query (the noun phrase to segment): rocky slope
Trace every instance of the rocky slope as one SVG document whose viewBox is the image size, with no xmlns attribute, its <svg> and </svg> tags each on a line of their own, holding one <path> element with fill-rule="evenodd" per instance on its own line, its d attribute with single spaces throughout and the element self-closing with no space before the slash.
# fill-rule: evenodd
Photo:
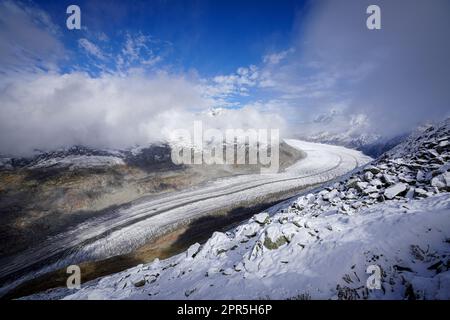
<svg viewBox="0 0 450 320">
<path fill-rule="evenodd" d="M 65 298 L 70 299 L 192 299 L 249 298 L 316 299 L 450 299 L 450 145 L 450 119 L 415 135 L 371 163 L 322 188 L 301 196 L 283 206 L 256 215 L 247 222 L 226 233 L 217 232 L 203 245 L 195 244 L 184 253 L 169 259 L 135 267 L 126 271 L 86 283 L 80 290 L 57 289 L 29 297 L 33 299 Z M 381 269 L 379 289 L 369 289 L 366 284 L 369 274 L 365 272 L 374 266 Z"/>
</svg>

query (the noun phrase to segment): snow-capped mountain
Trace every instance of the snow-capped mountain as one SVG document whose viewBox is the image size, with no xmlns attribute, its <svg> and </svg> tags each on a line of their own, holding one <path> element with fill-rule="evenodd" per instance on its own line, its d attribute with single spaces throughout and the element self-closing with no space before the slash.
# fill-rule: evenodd
<svg viewBox="0 0 450 320">
<path fill-rule="evenodd" d="M 34 156 L 12 158 L 6 157 L 0 158 L 0 169 L 8 170 L 24 168 L 31 169 L 86 169 L 105 168 L 129 164 L 138 164 L 143 162 L 150 163 L 170 162 L 170 147 L 165 144 L 152 144 L 154 145 L 134 147 L 121 150 L 117 149 L 99 149 L 83 146 L 73 146 L 50 151 L 36 151 Z"/>
<path fill-rule="evenodd" d="M 203 245 L 194 244 L 185 252 L 163 261 L 159 260 L 86 283 L 80 290 L 56 289 L 29 297 L 33 299 L 45 298 L 90 299 L 203 299 L 244 298 L 305 299 L 450 299 L 450 144 L 450 118 L 442 123 L 415 135 L 374 161 L 322 187 L 254 216 L 248 221 L 225 233 L 217 232 Z M 379 286 L 368 288 L 369 275 L 367 270 L 379 269 Z"/>
</svg>

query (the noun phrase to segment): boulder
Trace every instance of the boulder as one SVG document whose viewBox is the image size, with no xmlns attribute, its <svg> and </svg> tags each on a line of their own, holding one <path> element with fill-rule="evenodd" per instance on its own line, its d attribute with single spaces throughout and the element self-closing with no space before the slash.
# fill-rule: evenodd
<svg viewBox="0 0 450 320">
<path fill-rule="evenodd" d="M 255 215 L 254 218 L 255 221 L 260 224 L 267 224 L 269 221 L 269 214 L 265 212 L 261 212 L 261 213 Z"/>
<path fill-rule="evenodd" d="M 409 199 L 413 199 L 414 197 L 415 192 L 415 188 L 412 187 L 411 186 L 407 192 L 405 197 Z"/>
<path fill-rule="evenodd" d="M 197 254 L 200 249 L 201 245 L 199 243 L 195 243 L 188 248 L 186 252 L 186 257 L 189 258 L 193 258 Z"/>
<path fill-rule="evenodd" d="M 450 188 L 450 174 L 449 172 L 445 172 L 445 173 L 438 175 L 431 179 L 431 186 L 435 187 L 439 189 L 445 189 Z"/>
<path fill-rule="evenodd" d="M 372 172 L 368 171 L 366 173 L 365 171 L 364 178 L 367 182 L 370 182 L 373 178 L 374 176 Z"/>
<path fill-rule="evenodd" d="M 419 170 L 417 172 L 416 179 L 417 181 L 422 182 L 426 181 L 427 179 L 426 180 L 426 175 L 423 171 Z"/>
<path fill-rule="evenodd" d="M 332 201 L 337 195 L 338 197 L 339 191 L 335 189 L 334 189 L 333 189 L 327 193 L 324 193 L 322 196 L 323 199 L 325 200 Z"/>
<path fill-rule="evenodd" d="M 396 183 L 395 177 L 392 176 L 388 174 L 383 174 L 381 178 L 382 182 L 389 185 L 392 185 Z"/>
<path fill-rule="evenodd" d="M 268 249 L 273 250 L 277 249 L 284 244 L 288 242 L 285 236 L 281 230 L 278 226 L 270 226 L 266 229 L 265 233 L 264 246 Z"/>
<path fill-rule="evenodd" d="M 387 199 L 392 199 L 396 196 L 401 194 L 406 191 L 407 187 L 408 186 L 404 183 L 398 183 L 390 187 L 385 190 L 384 195 Z"/>
<path fill-rule="evenodd" d="M 254 222 L 243 226 L 242 230 L 242 234 L 247 237 L 250 238 L 256 236 L 257 233 L 261 227 L 259 223 Z"/>
<path fill-rule="evenodd" d="M 362 192 L 367 188 L 368 184 L 367 182 L 357 182 L 356 185 L 356 190 L 359 190 L 357 191 Z"/>
<path fill-rule="evenodd" d="M 369 165 L 364 168 L 364 171 L 369 172 L 370 172 L 375 175 L 376 174 L 380 172 L 380 169 L 372 165 Z"/>
<path fill-rule="evenodd" d="M 290 242 L 295 235 L 297 234 L 298 230 L 297 226 L 292 223 L 287 223 L 281 227 L 281 231 L 282 233 L 285 237 L 288 242 Z"/>
</svg>

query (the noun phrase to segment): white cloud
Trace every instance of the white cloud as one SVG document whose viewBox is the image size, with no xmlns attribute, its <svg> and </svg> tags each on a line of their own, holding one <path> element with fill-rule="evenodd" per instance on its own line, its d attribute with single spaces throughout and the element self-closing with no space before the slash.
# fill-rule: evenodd
<svg viewBox="0 0 450 320">
<path fill-rule="evenodd" d="M 207 117 L 201 112 L 217 105 L 217 101 L 205 96 L 195 79 L 187 79 L 181 76 L 173 76 L 162 73 L 152 77 L 138 74 L 130 74 L 125 77 L 111 74 L 95 78 L 83 73 L 60 74 L 31 74 L 24 76 L 12 77 L 0 83 L 0 89 L 2 93 L 2 107 L 0 111 L 0 153 L 5 154 L 20 155 L 29 154 L 34 149 L 53 149 L 58 147 L 79 144 L 95 147 L 125 148 L 137 144 L 144 144 L 165 140 L 172 130 L 180 128 L 191 129 L 194 119 L 204 120 L 206 126 L 220 129 L 229 127 L 238 128 L 267 128 L 282 124 L 282 119 L 275 114 L 269 114 L 251 106 L 236 110 L 228 110 L 226 117 Z"/>
<path fill-rule="evenodd" d="M 259 88 L 280 100 L 285 100 L 287 106 L 281 112 L 292 116 L 292 122 L 303 122 L 302 126 L 293 127 L 302 134 L 312 128 L 305 123 L 317 124 L 313 121 L 319 114 L 325 114 L 337 105 L 345 105 L 342 116 L 336 118 L 323 129 L 346 131 L 352 126 L 351 116 L 364 114 L 364 125 L 357 126 L 363 132 L 375 132 L 390 136 L 403 133 L 424 120 L 437 119 L 450 115 L 448 104 L 450 100 L 450 59 L 450 37 L 450 22 L 446 13 L 450 11 L 450 2 L 445 0 L 426 1 L 414 0 L 387 1 L 383 0 L 349 0 L 344 3 L 330 0 L 312 2 L 308 15 L 303 16 L 292 47 L 296 50 L 291 54 L 268 55 L 263 59 L 264 65 L 260 67 Z M 379 4 L 382 14 L 382 30 L 369 31 L 365 25 L 366 9 L 369 4 Z"/>
<path fill-rule="evenodd" d="M 58 37 L 58 27 L 52 23 L 50 17 L 43 11 L 29 3 L 25 5 L 19 2 L 14 2 L 6 0 L 0 2 L 0 72 L 34 72 L 42 69 L 51 70 L 57 69 L 57 62 L 65 57 L 65 51 L 63 46 Z"/>
<path fill-rule="evenodd" d="M 282 51 L 269 54 L 263 57 L 263 62 L 267 64 L 270 64 L 275 65 L 279 63 L 283 60 L 290 54 L 296 51 L 294 50 L 296 49 L 291 48 L 290 49 Z"/>
<path fill-rule="evenodd" d="M 106 56 L 98 46 L 88 40 L 84 38 L 82 38 L 78 40 L 78 42 L 79 46 L 83 48 L 88 54 L 93 56 L 101 60 L 106 60 L 107 57 Z"/>
</svg>

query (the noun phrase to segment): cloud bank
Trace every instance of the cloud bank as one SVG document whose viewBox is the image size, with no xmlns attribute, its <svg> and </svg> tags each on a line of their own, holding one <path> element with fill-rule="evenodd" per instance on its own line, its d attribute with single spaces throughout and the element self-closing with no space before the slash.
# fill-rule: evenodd
<svg viewBox="0 0 450 320">
<path fill-rule="evenodd" d="M 381 0 L 311 1 L 307 9 L 294 24 L 292 44 L 280 51 L 261 53 L 261 61 L 240 68 L 231 74 L 218 74 L 204 79 L 193 70 L 176 72 L 163 60 L 174 45 L 142 33 L 132 34 L 125 32 L 116 37 L 84 31 L 76 42 L 75 48 L 66 48 L 61 40 L 63 34 L 44 11 L 15 2 L 0 0 L 0 117 L 0 155 L 28 155 L 36 149 L 46 150 L 77 144 L 101 148 L 122 148 L 166 140 L 174 129 L 191 128 L 194 120 L 203 120 L 205 128 L 280 128 L 290 136 L 312 134 L 323 131 L 339 134 L 350 130 L 354 135 L 371 133 L 380 134 L 388 138 L 412 129 L 422 122 L 449 116 L 450 88 L 450 21 L 447 16 L 450 11 L 450 2 L 446 0 L 423 1 L 419 0 L 385 1 Z M 381 7 L 382 30 L 366 29 L 366 7 L 375 3 Z M 85 58 L 69 69 L 66 62 L 77 53 Z M 211 116 L 207 111 L 219 107 L 226 107 L 227 111 Z"/>
<path fill-rule="evenodd" d="M 266 78 L 266 86 L 279 93 L 279 97 L 289 102 L 292 111 L 298 113 L 298 128 L 309 128 L 318 115 L 334 117 L 320 126 L 316 121 L 314 130 L 344 131 L 351 127 L 351 118 L 362 114 L 369 120 L 362 129 L 392 136 L 410 130 L 425 120 L 435 120 L 449 115 L 450 91 L 450 21 L 448 17 L 450 2 L 445 0 L 422 1 L 416 0 L 377 1 L 373 0 L 319 1 L 311 2 L 310 12 L 297 23 L 299 31 L 293 45 L 295 52 L 288 54 L 282 62 L 274 66 L 269 66 L 262 72 Z M 366 7 L 375 3 L 381 7 L 382 30 L 367 30 L 366 25 Z"/>
</svg>

